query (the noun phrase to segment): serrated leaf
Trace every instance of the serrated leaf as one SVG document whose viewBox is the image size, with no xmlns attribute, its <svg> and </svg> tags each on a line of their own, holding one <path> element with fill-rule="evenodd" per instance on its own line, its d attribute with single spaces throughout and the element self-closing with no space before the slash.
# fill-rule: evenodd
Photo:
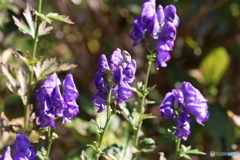
<svg viewBox="0 0 240 160">
<path fill-rule="evenodd" d="M 77 65 L 67 63 L 63 63 L 63 64 L 60 62 L 55 59 L 57 58 L 53 58 L 49 59 L 43 60 L 42 61 L 35 63 L 37 64 L 33 67 L 37 80 L 45 79 L 47 75 L 49 75 L 55 72 L 66 71 L 76 67 Z"/>
<path fill-rule="evenodd" d="M 140 114 L 140 119 L 144 120 L 147 119 L 154 119 L 158 117 L 151 114 Z"/>
<path fill-rule="evenodd" d="M 24 64 L 31 65 L 39 61 L 41 61 L 41 59 L 38 59 L 29 54 L 29 52 L 27 51 L 24 52 L 20 50 L 15 50 L 17 51 L 13 51 L 13 56 L 15 56 L 15 57 L 20 59 L 24 62 L 26 63 Z"/>
<path fill-rule="evenodd" d="M 32 6 L 31 8 L 30 4 L 27 3 L 26 9 L 25 9 L 23 14 L 27 22 L 27 24 L 24 23 L 23 20 L 20 20 L 13 16 L 14 21 L 17 26 L 18 26 L 19 30 L 25 34 L 27 34 L 31 35 L 34 39 L 35 35 L 35 31 L 34 22 L 32 18 L 32 14 L 33 15 L 31 11 L 32 10 Z"/>
<path fill-rule="evenodd" d="M 215 86 L 217 85 L 229 66 L 230 60 L 227 50 L 223 47 L 219 47 L 215 49 L 201 62 L 200 67 L 200 69 L 204 77 L 204 79 L 205 83 L 210 84 Z"/>
<path fill-rule="evenodd" d="M 138 149 L 143 152 L 150 152 L 155 150 L 156 144 L 155 146 L 155 141 L 151 138 L 145 138 L 139 141 Z"/>
<path fill-rule="evenodd" d="M 54 28 L 50 26 L 46 27 L 46 21 L 42 21 L 40 25 L 39 26 L 38 34 L 39 36 L 49 34 L 50 32 L 50 31 Z"/>
<path fill-rule="evenodd" d="M 23 97 L 26 95 L 27 91 L 28 80 L 28 76 L 22 68 L 20 68 L 17 70 L 14 68 L 8 65 L 1 63 L 0 62 L 0 66 L 1 70 L 8 80 L 8 82 L 6 82 L 6 84 L 10 91 Z"/>
<path fill-rule="evenodd" d="M 62 15 L 57 14 L 59 13 L 49 13 L 44 17 L 51 19 L 53 19 L 58 20 L 69 24 L 73 24 L 75 23 L 71 21 L 68 16 Z"/>
</svg>

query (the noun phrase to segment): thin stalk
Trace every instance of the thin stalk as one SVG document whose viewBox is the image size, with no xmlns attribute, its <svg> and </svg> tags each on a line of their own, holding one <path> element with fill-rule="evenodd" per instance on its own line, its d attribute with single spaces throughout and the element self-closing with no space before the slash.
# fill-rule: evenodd
<svg viewBox="0 0 240 160">
<path fill-rule="evenodd" d="M 51 146 L 53 142 L 51 135 L 51 127 L 48 127 L 46 128 L 47 132 L 48 143 L 47 150 L 47 155 L 46 155 L 48 159 L 49 157 Z"/>
<path fill-rule="evenodd" d="M 107 115 L 106 122 L 104 126 L 103 130 L 100 134 L 100 138 L 98 144 L 98 149 L 102 148 L 101 147 L 102 141 L 107 128 L 109 122 L 112 115 L 111 106 L 111 102 L 112 92 L 113 88 L 111 88 L 108 95 L 107 104 Z M 98 151 L 96 158 L 97 160 L 100 158 L 100 154 L 102 154 Z"/>
<path fill-rule="evenodd" d="M 28 125 L 28 120 L 30 115 L 29 115 L 31 100 L 31 93 L 33 88 L 32 87 L 33 81 L 32 83 L 33 79 L 34 73 L 32 64 L 30 64 L 28 65 L 29 73 L 29 78 L 28 89 L 27 98 L 27 102 L 26 104 L 23 100 L 24 106 L 24 128 L 27 129 Z M 38 33 L 39 27 L 38 20 L 38 16 L 36 16 L 35 19 L 35 34 L 33 42 L 33 51 L 32 56 L 35 57 L 36 53 L 38 38 Z M 41 13 L 42 5 L 42 0 L 38 0 L 38 13 Z"/>
<path fill-rule="evenodd" d="M 129 132 L 126 143 L 123 154 L 124 158 L 126 155 L 127 149 L 130 141 L 131 135 Z"/>
<path fill-rule="evenodd" d="M 144 93 L 140 103 L 140 113 L 143 114 L 145 110 L 145 102 L 147 94 L 146 95 L 147 91 L 148 81 L 150 73 L 151 65 L 152 65 L 152 61 L 150 60 L 148 60 L 147 71 L 145 81 L 143 88 L 144 89 L 143 93 Z M 139 138 L 138 136 L 142 125 L 142 120 L 140 119 L 137 126 L 137 129 L 134 136 L 135 137 L 134 142 L 134 147 L 136 147 L 137 149 Z M 134 157 L 133 155 L 132 160 L 135 159 L 135 155 Z"/>
<path fill-rule="evenodd" d="M 176 147 L 175 159 L 173 160 L 178 160 L 179 156 L 179 151 L 181 142 L 181 138 L 177 138 Z"/>
<path fill-rule="evenodd" d="M 148 80 L 149 78 L 150 72 L 152 61 L 148 61 L 147 71 L 144 85 L 143 88 L 144 86 L 144 94 L 141 100 L 140 107 L 140 113 L 143 114 L 145 110 L 145 105 L 144 107 L 145 100 L 147 95 L 145 94 L 147 91 Z M 137 129 L 135 133 L 135 135 L 134 146 L 137 147 L 138 145 L 138 135 L 142 125 L 142 120 L 140 120 L 138 124 Z"/>
</svg>

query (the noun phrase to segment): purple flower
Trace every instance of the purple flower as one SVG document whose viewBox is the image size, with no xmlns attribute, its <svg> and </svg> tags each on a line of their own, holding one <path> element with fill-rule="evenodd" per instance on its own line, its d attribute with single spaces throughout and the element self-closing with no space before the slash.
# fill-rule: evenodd
<svg viewBox="0 0 240 160">
<path fill-rule="evenodd" d="M 197 121 L 200 125 L 204 125 L 203 124 L 202 122 L 207 121 L 209 117 L 208 107 L 207 105 L 207 101 L 199 91 L 199 90 L 193 87 L 191 83 L 187 82 L 183 82 L 181 86 L 181 90 L 183 94 L 184 98 L 184 106 L 187 111 L 193 115 L 194 115 Z"/>
<path fill-rule="evenodd" d="M 192 120 L 187 116 L 186 112 L 183 112 L 178 119 L 176 130 L 176 136 L 179 138 L 183 138 L 184 140 L 188 140 L 187 139 L 191 132 L 190 130 L 190 126 L 189 122 Z"/>
<path fill-rule="evenodd" d="M 118 103 L 122 103 L 131 98 L 132 96 L 132 92 L 131 88 L 128 83 L 124 82 L 122 82 L 122 83 L 118 85 L 118 88 L 116 98 Z"/>
<path fill-rule="evenodd" d="M 160 5 L 158 6 L 157 15 L 158 21 L 160 24 L 160 26 L 163 22 L 165 18 L 164 10 L 163 9 L 162 5 Z"/>
<path fill-rule="evenodd" d="M 2 156 L 1 158 L 0 156 L 0 160 L 12 160 L 11 153 L 11 149 L 9 145 L 5 150 Z"/>
<path fill-rule="evenodd" d="M 136 62 L 133 58 L 130 63 L 128 63 L 123 72 L 125 76 L 123 80 L 130 84 L 134 82 L 135 78 L 136 69 L 137 65 L 136 67 Z"/>
<path fill-rule="evenodd" d="M 122 82 L 123 78 L 123 69 L 120 65 L 120 67 L 118 67 L 114 73 L 112 81 L 116 84 L 120 84 Z"/>
<path fill-rule="evenodd" d="M 43 103 L 47 98 L 51 97 L 51 95 L 55 87 L 61 84 L 60 80 L 58 78 L 56 73 L 53 73 L 52 75 L 47 78 L 41 88 L 37 91 L 36 98 L 39 103 Z"/>
<path fill-rule="evenodd" d="M 140 21 L 141 21 L 141 17 L 137 17 L 134 21 L 134 26 L 133 31 L 129 34 L 130 38 L 132 38 L 134 41 L 133 46 L 137 46 L 141 41 L 143 39 L 144 39 L 145 34 L 146 30 L 143 25 L 142 25 Z"/>
<path fill-rule="evenodd" d="M 97 64 L 97 66 L 99 73 L 104 74 L 109 70 L 109 67 L 107 59 L 105 55 L 103 53 L 99 58 Z"/>
<path fill-rule="evenodd" d="M 165 119 L 169 120 L 173 120 L 175 116 L 174 115 L 174 96 L 172 92 L 168 92 L 162 102 L 160 106 L 159 107 L 160 113 L 161 111 L 161 116 Z"/>
<path fill-rule="evenodd" d="M 73 80 L 73 76 L 70 74 L 68 74 L 63 81 L 63 97 L 65 102 L 69 102 L 77 99 L 79 95 L 78 90 L 76 88 L 75 84 Z"/>
<path fill-rule="evenodd" d="M 66 102 L 66 106 L 67 105 L 65 112 L 64 110 L 63 120 L 63 124 L 66 120 L 68 123 L 71 123 L 70 119 L 76 117 L 79 112 L 79 108 L 75 100 L 68 102 Z"/>
<path fill-rule="evenodd" d="M 156 13 L 155 13 L 152 19 L 148 25 L 147 27 L 148 31 L 153 38 L 156 39 L 157 39 L 159 35 L 158 34 L 160 28 L 158 18 Z"/>
<path fill-rule="evenodd" d="M 13 145 L 15 153 L 14 159 L 19 160 L 17 159 L 21 160 L 23 159 L 32 160 L 36 159 L 36 153 L 32 145 L 31 145 L 29 140 L 28 140 L 20 131 L 17 135 L 16 139 Z"/>
<path fill-rule="evenodd" d="M 60 85 L 61 84 L 59 79 L 58 78 L 56 73 L 54 73 L 47 79 L 45 81 L 43 85 L 37 92 L 36 97 L 37 99 L 41 104 L 37 111 L 38 121 L 40 123 L 40 127 L 47 127 L 49 126 L 53 128 L 56 128 L 55 122 L 55 118 L 59 117 L 63 117 L 63 122 L 68 121 L 66 122 L 70 122 L 70 119 L 74 117 L 79 113 L 79 109 L 77 104 L 75 100 L 78 98 L 79 94 L 77 89 L 73 80 L 73 76 L 70 74 L 66 75 L 65 79 L 63 81 L 63 96 L 61 93 L 59 84 Z M 68 114 L 73 114 L 71 115 Z"/>
<path fill-rule="evenodd" d="M 104 82 L 105 84 L 104 80 L 99 72 L 96 72 L 94 76 L 93 84 L 94 84 L 95 89 L 99 91 L 103 91 L 104 87 Z"/>
<path fill-rule="evenodd" d="M 173 22 L 175 18 L 176 14 L 176 10 L 175 6 L 171 5 L 169 5 L 164 8 L 165 19 L 168 21 Z"/>
<path fill-rule="evenodd" d="M 117 66 L 121 64 L 123 60 L 123 55 L 122 57 L 121 51 L 118 47 L 112 54 L 109 58 L 108 61 L 109 65 L 111 70 L 114 71 L 116 70 Z"/>
<path fill-rule="evenodd" d="M 108 65 L 110 66 L 109 73 L 104 76 L 104 79 L 102 76 L 98 71 L 94 76 L 93 84 L 97 92 L 92 98 L 92 103 L 99 108 L 97 112 L 103 112 L 108 104 L 109 103 L 122 103 L 132 97 L 132 93 L 131 88 L 129 84 L 134 82 L 135 78 L 136 66 L 136 62 L 127 51 L 121 51 L 120 49 L 116 49 L 108 59 Z M 108 97 L 110 98 L 108 103 Z"/>
<path fill-rule="evenodd" d="M 155 14 L 155 1 L 145 1 L 143 4 L 143 6 L 141 16 L 141 22 L 144 27 L 147 27 L 151 21 L 152 21 Z"/>
<path fill-rule="evenodd" d="M 174 100 L 176 100 L 178 104 L 178 108 L 182 111 L 180 111 L 181 115 L 176 119 L 177 121 L 176 136 L 185 140 L 186 140 L 188 136 L 190 133 L 190 124 L 189 126 L 190 119 L 190 115 L 193 115 L 197 122 L 201 125 L 203 125 L 202 121 L 203 122 L 207 121 L 209 119 L 209 115 L 210 115 L 208 111 L 207 101 L 199 91 L 199 90 L 193 87 L 191 83 L 187 82 L 183 82 L 180 89 L 173 89 L 172 92 L 167 93 L 159 108 L 163 118 L 168 119 L 173 119 L 174 115 L 173 108 L 174 104 Z"/>
<path fill-rule="evenodd" d="M 105 110 L 107 103 L 107 95 L 101 92 L 97 92 L 92 98 L 92 102 L 95 106 L 99 107 L 99 110 L 97 111 L 98 113 L 103 111 L 104 110 Z"/>
<path fill-rule="evenodd" d="M 159 67 L 166 67 L 167 66 L 166 62 L 170 60 L 170 56 L 168 51 L 160 50 L 159 49 L 156 59 L 156 68 L 159 69 Z"/>
</svg>

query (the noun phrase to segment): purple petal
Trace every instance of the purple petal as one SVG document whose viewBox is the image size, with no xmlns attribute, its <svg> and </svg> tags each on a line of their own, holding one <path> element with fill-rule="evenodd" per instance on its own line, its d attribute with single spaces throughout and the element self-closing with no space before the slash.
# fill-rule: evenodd
<svg viewBox="0 0 240 160">
<path fill-rule="evenodd" d="M 164 8 L 165 19 L 168 21 L 173 22 L 174 19 L 176 14 L 176 10 L 175 6 L 171 5 L 169 5 Z"/>
<path fill-rule="evenodd" d="M 170 120 L 174 119 L 174 96 L 172 92 L 168 92 L 162 102 L 160 106 L 159 107 L 160 113 L 161 111 L 161 116 L 165 119 Z"/>
<path fill-rule="evenodd" d="M 120 66 L 119 66 L 114 73 L 113 78 L 113 82 L 116 84 L 118 84 L 122 82 L 123 78 L 123 68 Z"/>
<path fill-rule="evenodd" d="M 142 10 L 141 19 L 141 25 L 142 23 L 144 27 L 147 27 L 152 20 L 154 16 L 155 12 L 155 3 L 153 7 L 153 4 L 150 2 L 144 2 Z"/>
<path fill-rule="evenodd" d="M 161 25 L 162 24 L 165 18 L 164 10 L 163 9 L 162 5 L 160 5 L 158 6 L 157 15 L 158 21 Z"/>
<path fill-rule="evenodd" d="M 75 84 L 73 80 L 73 76 L 70 74 L 68 74 L 63 81 L 63 97 L 66 102 L 72 101 L 77 99 L 79 95 L 78 90 L 76 88 Z"/>
<path fill-rule="evenodd" d="M 123 55 L 122 57 L 121 51 L 118 47 L 112 54 L 109 58 L 108 60 L 109 64 L 110 67 L 112 71 L 115 71 L 117 66 L 121 64 L 123 60 Z"/>
<path fill-rule="evenodd" d="M 109 69 L 108 61 L 107 60 L 106 55 L 102 54 L 99 58 L 97 64 L 98 71 L 102 74 L 105 74 Z"/>
<path fill-rule="evenodd" d="M 172 23 L 168 21 L 164 24 L 162 31 L 162 35 L 164 35 L 164 37 L 166 40 L 170 40 L 171 41 L 175 40 L 176 36 L 176 29 L 173 23 Z"/>
<path fill-rule="evenodd" d="M 99 72 L 96 72 L 94 76 L 94 81 L 93 79 L 94 86 L 97 91 L 103 91 L 104 89 L 104 82 L 105 84 L 104 80 Z"/>
<path fill-rule="evenodd" d="M 132 62 L 128 64 L 124 70 L 124 72 L 123 72 L 125 76 L 124 79 L 124 81 L 128 82 L 129 84 L 133 83 L 135 79 L 135 75 L 137 66 L 136 67 L 136 62 L 133 58 L 131 61 Z"/>
<path fill-rule="evenodd" d="M 97 92 L 92 98 L 92 102 L 95 106 L 99 107 L 99 110 L 97 111 L 98 113 L 103 111 L 104 110 L 107 103 L 106 100 L 107 102 L 107 95 L 103 94 L 105 93 Z"/>
<path fill-rule="evenodd" d="M 0 156 L 0 160 L 12 160 L 11 153 L 11 149 L 9 145 L 5 150 L 2 156 L 1 158 Z"/>
<path fill-rule="evenodd" d="M 177 125 L 176 128 L 176 136 L 179 138 L 183 138 L 184 140 L 188 140 L 187 139 L 191 132 L 190 129 L 190 125 L 189 123 L 191 119 L 189 118 L 185 112 L 183 112 L 178 119 Z"/>
<path fill-rule="evenodd" d="M 160 28 L 157 16 L 157 14 L 154 14 L 153 18 L 152 19 L 149 23 L 147 27 L 150 34 L 154 39 L 157 39 L 158 37 L 158 33 Z"/>
<path fill-rule="evenodd" d="M 134 40 L 133 46 L 137 46 L 141 41 L 143 38 L 144 40 L 144 37 L 146 30 L 140 23 L 140 17 L 136 17 L 138 18 L 135 18 L 134 23 L 134 27 L 133 31 L 129 34 L 130 38 Z"/>
<path fill-rule="evenodd" d="M 157 70 L 159 67 L 166 67 L 167 66 L 166 62 L 170 60 L 171 57 L 170 56 L 168 52 L 168 51 L 161 50 L 157 50 L 156 65 Z"/>
</svg>

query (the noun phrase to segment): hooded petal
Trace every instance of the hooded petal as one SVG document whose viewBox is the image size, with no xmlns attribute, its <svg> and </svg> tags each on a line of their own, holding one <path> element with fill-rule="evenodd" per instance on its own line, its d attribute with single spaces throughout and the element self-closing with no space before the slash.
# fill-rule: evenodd
<svg viewBox="0 0 240 160">
<path fill-rule="evenodd" d="M 72 101 L 77 99 L 79 95 L 78 91 L 73 80 L 73 76 L 70 74 L 68 74 L 63 81 L 63 97 L 66 103 L 67 102 Z"/>
<path fill-rule="evenodd" d="M 170 120 L 174 119 L 174 96 L 172 92 L 168 92 L 162 102 L 160 106 L 159 107 L 160 113 L 161 111 L 161 116 L 165 119 Z"/>
<path fill-rule="evenodd" d="M 106 56 L 107 55 L 102 54 L 99 58 L 97 64 L 97 66 L 99 73 L 104 74 L 109 70 L 109 67 L 108 62 Z"/>
</svg>

